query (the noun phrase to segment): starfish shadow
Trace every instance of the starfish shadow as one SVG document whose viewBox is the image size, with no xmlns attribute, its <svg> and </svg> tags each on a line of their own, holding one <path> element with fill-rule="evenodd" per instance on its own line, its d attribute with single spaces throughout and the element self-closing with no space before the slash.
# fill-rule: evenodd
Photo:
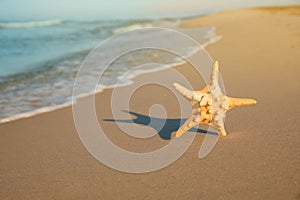
<svg viewBox="0 0 300 200">
<path fill-rule="evenodd" d="M 153 117 L 145 115 L 130 111 L 123 110 L 121 111 L 126 112 L 136 117 L 135 119 L 103 119 L 103 121 L 115 122 L 128 123 L 134 123 L 136 124 L 148 126 L 155 129 L 160 137 L 165 140 L 170 140 L 171 138 L 171 134 L 179 129 L 179 127 L 188 119 L 186 118 L 169 119 Z M 197 133 L 204 134 L 218 135 L 218 133 L 205 130 L 194 127 L 188 131 Z"/>
</svg>

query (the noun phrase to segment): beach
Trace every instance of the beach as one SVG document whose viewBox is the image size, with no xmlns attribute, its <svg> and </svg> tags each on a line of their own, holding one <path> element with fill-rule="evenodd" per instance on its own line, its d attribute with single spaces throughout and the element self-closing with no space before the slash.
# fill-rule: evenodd
<svg viewBox="0 0 300 200">
<path fill-rule="evenodd" d="M 212 152 L 204 159 L 198 159 L 199 149 L 206 134 L 198 134 L 189 149 L 177 160 L 169 166 L 155 172 L 140 174 L 123 173 L 107 167 L 92 157 L 82 144 L 78 136 L 74 123 L 71 106 L 26 118 L 0 124 L 0 199 L 7 199 L 300 199 L 300 122 L 300 82 L 299 78 L 300 26 L 300 6 L 280 7 L 254 8 L 231 10 L 185 20 L 179 27 L 190 28 L 212 26 L 216 27 L 216 33 L 223 38 L 205 48 L 213 59 L 220 61 L 220 69 L 228 96 L 255 98 L 258 103 L 254 106 L 233 109 L 226 116 L 226 128 L 229 136 L 221 137 Z M 97 94 L 95 100 L 98 119 L 110 139 L 117 145 L 128 150 L 137 152 L 150 151 L 168 144 L 169 139 L 163 139 L 158 135 L 146 140 L 136 139 L 122 133 L 116 123 L 104 119 L 114 119 L 110 106 L 113 87 Z M 164 106 L 170 119 L 180 117 L 177 101 L 166 88 L 150 85 L 139 89 L 134 95 L 130 104 L 130 111 L 146 115 L 150 106 L 158 103 Z M 202 89 L 205 82 L 186 64 L 174 67 L 186 77 L 195 88 Z M 162 71 L 144 74 L 133 79 L 133 84 L 123 87 L 132 87 L 148 77 L 157 76 L 167 77 L 172 69 L 167 69 Z"/>
</svg>

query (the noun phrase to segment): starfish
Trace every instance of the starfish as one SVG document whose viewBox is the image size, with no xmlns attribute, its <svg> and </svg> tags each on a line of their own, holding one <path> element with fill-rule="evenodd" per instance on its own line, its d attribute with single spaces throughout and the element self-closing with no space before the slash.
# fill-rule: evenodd
<svg viewBox="0 0 300 200">
<path fill-rule="evenodd" d="M 210 80 L 205 88 L 201 90 L 196 91 L 192 91 L 176 83 L 173 84 L 176 90 L 181 94 L 188 100 L 189 100 L 192 106 L 192 114 L 182 126 L 178 130 L 176 133 L 176 137 L 179 137 L 193 127 L 199 124 L 203 124 L 210 125 L 215 128 L 219 135 L 225 136 L 227 135 L 226 131 L 224 127 L 224 122 L 225 116 L 227 111 L 235 107 L 251 105 L 256 104 L 256 100 L 252 99 L 240 98 L 234 98 L 226 96 L 222 93 L 218 83 L 219 65 L 218 61 L 215 61 L 213 65 L 211 76 Z"/>
</svg>

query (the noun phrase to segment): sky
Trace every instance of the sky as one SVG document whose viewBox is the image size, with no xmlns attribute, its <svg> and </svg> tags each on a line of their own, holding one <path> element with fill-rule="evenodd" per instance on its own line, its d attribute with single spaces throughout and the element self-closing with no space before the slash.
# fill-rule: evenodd
<svg viewBox="0 0 300 200">
<path fill-rule="evenodd" d="M 293 5 L 300 4 L 300 0 L 218 0 L 220 1 L 214 0 L 0 0 L 0 21 L 17 20 L 34 20 L 57 19 L 136 19 L 145 18 L 168 17 L 189 16 L 221 10 L 244 7 L 249 7 L 269 5 Z"/>
</svg>

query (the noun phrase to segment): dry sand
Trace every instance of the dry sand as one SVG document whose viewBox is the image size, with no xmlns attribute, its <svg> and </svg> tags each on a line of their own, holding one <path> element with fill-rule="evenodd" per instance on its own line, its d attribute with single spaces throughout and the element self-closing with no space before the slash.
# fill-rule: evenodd
<svg viewBox="0 0 300 200">
<path fill-rule="evenodd" d="M 222 39 L 206 48 L 215 60 L 220 60 L 220 67 L 228 96 L 252 97 L 258 100 L 258 105 L 235 109 L 229 112 L 226 119 L 227 137 L 221 137 L 213 151 L 203 160 L 198 159 L 198 152 L 205 134 L 198 134 L 192 145 L 182 157 L 167 168 L 149 174 L 131 174 L 119 172 L 102 165 L 89 154 L 81 143 L 75 129 L 70 107 L 24 119 L 11 122 L 0 125 L 0 199 L 300 199 L 300 92 L 299 69 L 300 57 L 300 7 L 288 7 L 284 8 L 258 8 L 227 11 L 186 21 L 180 26 L 185 27 L 215 26 L 218 35 L 222 35 Z M 102 118 L 112 118 L 109 104 L 112 90 L 105 90 L 96 97 L 98 115 L 100 122 L 105 128 L 111 140 L 118 145 L 129 150 L 141 151 L 155 149 L 170 142 L 157 136 L 145 141 L 131 138 L 122 134 L 114 122 L 104 122 Z M 146 115 L 152 103 L 159 103 L 167 107 L 168 117 L 178 117 L 177 103 L 170 92 L 158 86 L 148 86 L 142 88 L 134 94 L 129 109 Z M 176 68 L 188 77 L 194 87 L 201 89 L 203 82 L 184 64 Z M 152 72 L 135 79 L 136 84 L 146 76 L 154 76 Z M 159 73 L 167 77 L 168 70 Z"/>
</svg>

